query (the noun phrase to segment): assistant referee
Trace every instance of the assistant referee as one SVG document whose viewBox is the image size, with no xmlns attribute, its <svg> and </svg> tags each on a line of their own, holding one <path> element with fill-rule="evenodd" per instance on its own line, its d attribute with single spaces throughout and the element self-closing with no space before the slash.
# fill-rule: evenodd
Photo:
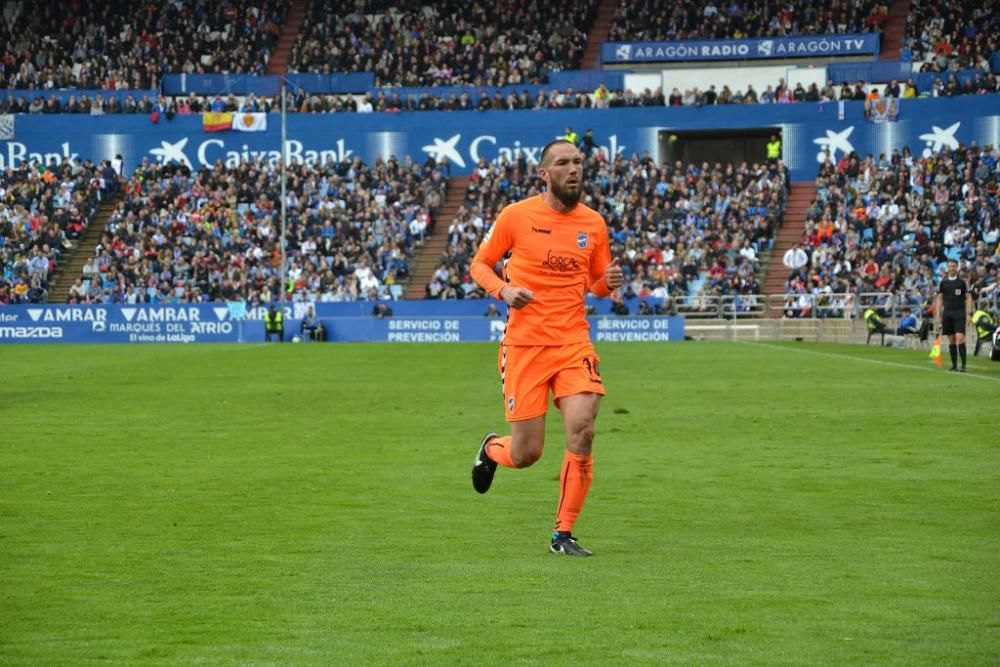
<svg viewBox="0 0 1000 667">
<path fill-rule="evenodd" d="M 972 297 L 965 280 L 958 276 L 958 262 L 950 259 L 947 264 L 947 275 L 940 282 L 935 303 L 936 328 L 949 338 L 949 349 L 951 360 L 951 371 L 966 372 L 967 350 L 965 340 L 965 332 L 970 322 L 973 311 Z M 959 354 L 961 358 L 961 369 L 957 368 Z"/>
</svg>

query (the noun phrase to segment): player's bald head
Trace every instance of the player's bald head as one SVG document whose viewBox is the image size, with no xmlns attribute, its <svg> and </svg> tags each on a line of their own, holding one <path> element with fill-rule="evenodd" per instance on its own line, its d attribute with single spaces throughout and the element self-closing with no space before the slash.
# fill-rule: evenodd
<svg viewBox="0 0 1000 667">
<path fill-rule="evenodd" d="M 542 151 L 540 163 L 540 166 L 544 168 L 548 167 L 553 158 L 552 156 L 558 151 L 557 147 L 564 145 L 570 147 L 575 151 L 577 150 L 575 144 L 568 140 L 560 138 L 552 141 L 545 145 Z"/>
</svg>

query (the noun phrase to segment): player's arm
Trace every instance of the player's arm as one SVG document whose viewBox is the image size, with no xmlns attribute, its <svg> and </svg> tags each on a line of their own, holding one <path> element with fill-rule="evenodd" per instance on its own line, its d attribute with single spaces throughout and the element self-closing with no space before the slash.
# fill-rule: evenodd
<svg viewBox="0 0 1000 667">
<path fill-rule="evenodd" d="M 971 291 L 966 290 L 966 326 L 968 327 L 971 323 L 972 316 L 974 312 L 974 306 Z"/>
<path fill-rule="evenodd" d="M 616 289 L 622 286 L 624 281 L 622 271 L 617 258 L 613 262 L 610 256 L 609 241 L 606 231 L 599 236 L 596 249 L 592 256 L 589 271 L 590 284 L 588 288 L 591 293 L 600 298 L 607 297 Z"/>
<path fill-rule="evenodd" d="M 471 276 L 477 284 L 497 299 L 505 301 L 509 307 L 522 308 L 533 299 L 533 295 L 528 289 L 508 284 L 496 274 L 495 266 L 514 245 L 513 222 L 504 209 L 497 217 L 473 258 L 470 268 Z"/>
</svg>

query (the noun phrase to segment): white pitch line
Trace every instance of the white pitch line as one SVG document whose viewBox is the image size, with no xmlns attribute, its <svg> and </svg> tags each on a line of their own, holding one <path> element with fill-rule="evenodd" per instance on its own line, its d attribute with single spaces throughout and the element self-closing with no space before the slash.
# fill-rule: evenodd
<svg viewBox="0 0 1000 667">
<path fill-rule="evenodd" d="M 785 346 L 772 343 L 766 343 L 746 341 L 735 341 L 740 344 L 763 347 L 773 350 L 786 350 L 801 353 L 840 359 L 848 359 L 861 362 L 929 372 L 935 372 L 935 369 L 896 362 L 886 361 L 820 351 Z M 967 372 L 963 374 L 957 373 L 948 375 L 951 377 L 969 377 L 992 381 L 1000 381 L 1000 377 L 994 377 Z"/>
</svg>

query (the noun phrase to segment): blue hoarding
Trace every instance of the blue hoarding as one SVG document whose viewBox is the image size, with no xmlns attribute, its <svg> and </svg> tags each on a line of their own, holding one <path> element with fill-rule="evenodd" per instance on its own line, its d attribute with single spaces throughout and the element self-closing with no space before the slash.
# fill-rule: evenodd
<svg viewBox="0 0 1000 667">
<path fill-rule="evenodd" d="M 263 307 L 247 311 L 245 317 L 233 318 L 233 314 L 243 309 L 221 304 L 146 305 L 59 305 L 7 306 L 0 309 L 0 343 L 143 343 L 264 342 Z M 448 309 L 445 302 L 425 303 L 427 311 L 439 314 L 412 314 L 380 319 L 369 316 L 344 315 L 361 308 L 362 304 L 316 304 L 316 311 L 327 330 L 329 341 L 436 343 L 499 341 L 504 331 L 505 319 L 462 314 L 452 316 L 439 312 Z M 684 321 L 682 317 L 630 317 L 596 316 L 589 318 L 592 338 L 597 341 L 616 342 L 663 342 L 684 340 Z M 300 320 L 296 319 L 304 303 L 288 309 L 285 322 L 285 340 L 298 333 Z M 411 302 L 408 312 L 420 313 L 419 302 Z M 460 313 L 473 310 L 467 307 L 451 309 Z M 476 312 L 485 307 L 484 302 L 478 302 Z"/>
<path fill-rule="evenodd" d="M 602 45 L 601 57 L 604 64 L 617 63 L 700 61 L 729 61 L 759 59 L 783 59 L 790 58 L 877 55 L 880 48 L 880 35 L 875 33 L 840 35 L 810 35 L 794 37 L 778 37 L 762 39 L 725 39 L 705 41 L 692 40 L 657 42 L 609 42 Z"/>
<path fill-rule="evenodd" d="M 1000 95 L 901 101 L 899 122 L 873 125 L 864 118 L 862 102 L 839 104 L 729 105 L 706 107 L 659 107 L 592 110 L 546 110 L 528 111 L 296 114 L 287 117 L 289 157 L 301 162 L 331 162 L 360 156 L 367 161 L 390 155 L 410 156 L 415 160 L 448 158 L 453 174 L 469 173 L 480 158 L 490 161 L 520 157 L 536 162 L 544 145 L 571 126 L 579 132 L 591 127 L 602 150 L 613 156 L 648 153 L 659 161 L 666 138 L 677 131 L 749 128 L 775 128 L 783 134 L 782 156 L 796 180 L 815 180 L 818 159 L 827 151 L 835 160 L 848 151 L 877 154 L 908 145 L 915 152 L 934 151 L 964 143 L 1000 144 Z M 179 116 L 153 124 L 146 116 L 27 115 L 5 116 L 0 128 L 0 169 L 34 160 L 109 159 L 122 153 L 127 171 L 143 161 L 177 161 L 198 169 L 221 161 L 231 164 L 258 157 L 275 161 L 280 155 L 280 122 L 269 122 L 266 132 L 203 132 L 201 116 Z"/>
</svg>

